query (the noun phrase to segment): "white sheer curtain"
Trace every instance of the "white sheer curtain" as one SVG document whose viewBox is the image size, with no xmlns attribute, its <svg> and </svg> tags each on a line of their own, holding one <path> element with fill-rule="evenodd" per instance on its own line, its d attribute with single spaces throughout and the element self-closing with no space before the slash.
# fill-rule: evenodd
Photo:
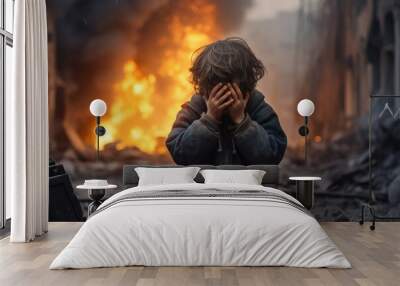
<svg viewBox="0 0 400 286">
<path fill-rule="evenodd" d="M 48 225 L 48 119 L 47 104 L 48 100 L 47 33 L 46 11 L 45 0 L 17 0 L 15 4 L 15 25 L 14 52 L 15 59 L 14 82 L 14 93 L 10 98 L 6 98 L 7 109 L 6 114 L 6 164 L 7 168 L 6 181 L 6 187 L 11 188 L 12 209 L 11 214 L 11 233 L 10 242 L 28 242 L 47 231 Z"/>
</svg>

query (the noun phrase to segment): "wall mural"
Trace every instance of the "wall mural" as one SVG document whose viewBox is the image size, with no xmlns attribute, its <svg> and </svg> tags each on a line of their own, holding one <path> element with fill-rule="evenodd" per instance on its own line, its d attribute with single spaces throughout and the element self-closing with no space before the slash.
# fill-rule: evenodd
<svg viewBox="0 0 400 286">
<path fill-rule="evenodd" d="M 399 63 L 395 63 L 396 53 L 400 51 L 400 40 L 395 38 L 399 13 L 393 13 L 396 1 L 296 0 L 290 1 L 230 0 L 175 0 L 131 0 L 54 0 L 47 1 L 49 41 L 49 84 L 50 158 L 63 164 L 75 185 L 89 178 L 107 178 L 111 183 L 120 184 L 123 164 L 223 163 L 244 164 L 281 162 L 282 189 L 294 193 L 295 186 L 288 181 L 287 177 L 307 174 L 323 178 L 318 184 L 315 205 L 312 211 L 320 220 L 357 220 L 360 212 L 360 202 L 368 199 L 368 143 L 370 94 L 400 94 Z M 188 123 L 176 114 L 182 110 L 190 115 L 206 113 L 212 108 L 200 97 L 195 109 L 182 105 L 203 89 L 210 96 L 211 90 L 204 87 L 218 84 L 215 79 L 225 84 L 236 83 L 238 88 L 226 86 L 227 90 L 242 100 L 247 109 L 271 106 L 276 114 L 276 122 L 264 128 L 275 134 L 275 156 L 267 156 L 261 141 L 252 133 L 246 143 L 233 146 L 229 135 L 202 143 L 194 140 L 199 129 L 194 129 L 190 138 L 179 137 L 179 128 Z M 381 215 L 399 216 L 399 166 L 397 162 L 400 138 L 395 131 L 399 128 L 400 105 L 394 100 L 380 99 L 374 106 L 372 128 L 374 132 L 374 188 Z M 214 46 L 222 55 L 212 58 L 203 47 L 229 37 L 239 37 L 245 40 L 251 49 L 242 63 L 240 57 L 226 65 L 229 74 L 237 66 L 250 67 L 250 71 L 227 78 L 214 70 L 205 73 L 199 71 L 205 66 L 203 61 L 222 63 L 232 46 Z M 298 114 L 296 108 L 299 101 L 306 98 L 314 101 L 315 111 L 308 121 L 308 160 L 304 160 L 304 139 L 299 133 L 299 129 L 304 123 L 304 118 Z M 102 99 L 107 105 L 107 111 L 100 121 L 106 132 L 99 140 L 100 160 L 96 160 L 96 119 L 89 111 L 89 105 L 95 99 Z M 245 122 L 238 102 L 238 112 L 229 109 L 219 117 L 218 112 L 213 112 L 229 128 L 229 122 Z M 179 148 L 183 138 L 196 147 L 183 157 Z M 255 74 L 257 96 L 247 97 L 251 80 L 248 74 Z M 212 145 L 217 150 L 219 155 L 209 156 Z M 261 78 L 260 62 L 265 68 L 265 75 Z M 234 43 L 242 52 L 247 45 Z M 262 101 L 254 103 L 255 97 L 260 97 Z M 253 52 L 257 61 L 250 56 Z"/>
<path fill-rule="evenodd" d="M 380 113 L 379 112 L 378 118 L 383 118 L 386 114 L 386 116 L 390 115 L 393 119 L 400 119 L 400 108 L 392 110 L 388 102 L 385 102 L 384 107 Z"/>
<path fill-rule="evenodd" d="M 397 173 L 399 170 L 398 160 L 400 153 L 398 146 L 399 142 L 399 124 L 400 96 L 391 95 L 383 96 L 375 95 L 371 100 L 371 127 L 370 131 L 371 149 L 371 189 L 376 199 L 381 202 L 377 208 L 378 212 L 383 213 L 390 217 L 398 217 L 398 205 L 400 202 L 400 194 L 399 190 L 400 182 L 400 178 Z"/>
</svg>

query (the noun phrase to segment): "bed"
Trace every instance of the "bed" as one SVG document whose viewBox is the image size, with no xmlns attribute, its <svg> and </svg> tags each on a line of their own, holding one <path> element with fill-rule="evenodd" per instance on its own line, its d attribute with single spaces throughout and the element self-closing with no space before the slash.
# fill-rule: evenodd
<svg viewBox="0 0 400 286">
<path fill-rule="evenodd" d="M 138 186 L 138 176 L 135 170 L 136 165 L 126 165 L 123 171 L 123 181 L 125 189 L 106 200 L 84 224 L 75 236 L 50 265 L 50 269 L 108 267 L 136 265 L 153 266 L 273 266 L 351 268 L 350 264 L 312 215 L 293 197 L 277 189 L 279 178 L 279 170 L 277 166 L 198 166 L 203 169 L 258 169 L 267 171 L 262 179 L 262 185 L 204 183 L 201 174 L 195 178 L 196 183 L 143 186 Z"/>
</svg>

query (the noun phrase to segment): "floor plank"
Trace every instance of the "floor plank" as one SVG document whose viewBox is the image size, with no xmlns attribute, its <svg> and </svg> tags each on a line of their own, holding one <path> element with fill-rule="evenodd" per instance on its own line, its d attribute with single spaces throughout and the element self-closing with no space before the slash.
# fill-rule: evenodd
<svg viewBox="0 0 400 286">
<path fill-rule="evenodd" d="M 48 267 L 57 254 L 63 249 L 80 227 L 82 223 L 50 223 L 49 233 L 31 243 L 18 243 L 10 244 L 8 238 L 0 240 L 0 285 L 4 286 L 13 285 L 67 285 L 125 285 L 148 286 L 179 286 L 183 285 L 204 286 L 215 286 L 219 285 L 238 286 L 295 285 L 314 286 L 321 285 L 378 286 L 383 285 L 387 286 L 399 284 L 397 278 L 400 271 L 400 223 L 394 222 L 378 223 L 377 228 L 374 232 L 369 230 L 368 225 L 361 226 L 356 223 L 321 223 L 324 229 L 352 263 L 353 268 L 348 270 L 338 269 L 315 269 L 280 267 L 128 267 L 75 270 L 65 270 L 49 271 Z"/>
</svg>

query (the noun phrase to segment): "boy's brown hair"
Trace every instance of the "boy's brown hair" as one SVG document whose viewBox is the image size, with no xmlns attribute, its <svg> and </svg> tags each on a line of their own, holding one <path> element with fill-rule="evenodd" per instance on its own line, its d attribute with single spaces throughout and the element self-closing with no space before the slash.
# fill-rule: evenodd
<svg viewBox="0 0 400 286">
<path fill-rule="evenodd" d="M 230 37 L 223 40 L 220 40 L 200 48 L 194 52 L 196 56 L 190 69 L 192 75 L 192 79 L 196 92 L 207 97 L 211 90 L 216 84 L 234 82 L 238 83 L 240 88 L 243 93 L 252 92 L 255 88 L 257 82 L 264 76 L 265 70 L 263 63 L 256 57 L 244 39 L 236 37 Z"/>
</svg>

